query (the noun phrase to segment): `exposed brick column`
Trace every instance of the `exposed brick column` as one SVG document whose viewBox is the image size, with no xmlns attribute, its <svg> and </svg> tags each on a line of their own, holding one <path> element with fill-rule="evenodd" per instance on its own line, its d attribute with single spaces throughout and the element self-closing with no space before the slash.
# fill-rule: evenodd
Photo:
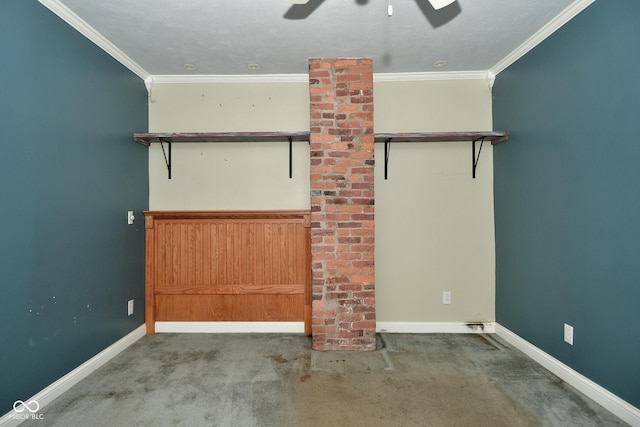
<svg viewBox="0 0 640 427">
<path fill-rule="evenodd" d="M 376 346 L 375 329 L 374 254 L 374 143 L 373 102 L 373 71 L 371 59 L 320 58 L 309 60 L 310 97 L 311 193 L 312 310 L 312 347 L 316 350 L 374 350 Z"/>
</svg>

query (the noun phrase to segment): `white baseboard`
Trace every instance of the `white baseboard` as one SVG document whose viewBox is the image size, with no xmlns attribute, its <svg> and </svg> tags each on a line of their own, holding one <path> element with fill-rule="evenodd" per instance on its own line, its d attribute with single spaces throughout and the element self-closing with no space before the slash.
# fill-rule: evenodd
<svg viewBox="0 0 640 427">
<path fill-rule="evenodd" d="M 155 322 L 156 333 L 304 333 L 304 322 Z M 377 322 L 377 332 L 394 333 L 495 333 L 493 322 L 477 323 L 452 322 Z"/>
<path fill-rule="evenodd" d="M 600 405 L 632 426 L 640 426 L 640 410 L 579 373 L 520 337 L 508 329 L 496 323 L 495 328 L 497 335 L 521 351 L 560 378 Z"/>
<path fill-rule="evenodd" d="M 155 322 L 155 333 L 304 333 L 304 322 L 192 322 L 184 321 L 182 322 Z M 494 322 L 475 323 L 455 322 L 377 322 L 377 332 L 392 333 L 495 333 Z"/>
<path fill-rule="evenodd" d="M 46 412 L 41 411 L 43 408 L 83 379 L 112 359 L 128 347 L 146 335 L 146 327 L 143 325 L 133 331 L 70 372 L 25 401 L 28 402 L 36 401 L 39 407 L 38 414 L 32 415 L 41 415 L 43 420 L 46 420 Z M 11 411 L 0 418 L 0 427 L 18 426 L 24 419 L 16 419 L 16 413 Z"/>
<path fill-rule="evenodd" d="M 494 322 L 464 323 L 466 322 L 377 322 L 376 331 L 386 333 L 495 333 Z"/>
<path fill-rule="evenodd" d="M 155 329 L 156 333 L 304 333 L 304 322 L 188 322 L 155 322 Z"/>
</svg>

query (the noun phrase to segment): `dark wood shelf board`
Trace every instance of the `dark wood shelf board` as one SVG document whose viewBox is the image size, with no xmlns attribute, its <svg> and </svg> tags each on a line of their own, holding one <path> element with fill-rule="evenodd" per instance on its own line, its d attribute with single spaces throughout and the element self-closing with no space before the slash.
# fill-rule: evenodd
<svg viewBox="0 0 640 427">
<path fill-rule="evenodd" d="M 509 131 L 478 131 L 476 132 L 443 132 L 421 133 L 375 133 L 375 142 L 384 142 L 388 141 L 393 142 L 444 142 L 467 141 L 479 140 L 483 138 L 487 141 L 491 141 L 492 146 L 509 139 Z"/>
<path fill-rule="evenodd" d="M 229 142 L 255 142 L 288 141 L 290 137 L 292 141 L 309 141 L 310 135 L 309 131 L 298 131 L 294 132 L 218 132 L 188 133 L 134 133 L 134 141 L 146 146 L 152 143 L 166 142 L 179 143 L 206 143 Z M 482 138 L 494 145 L 508 140 L 509 132 L 496 131 L 476 132 L 442 132 L 420 133 L 375 133 L 375 142 L 385 142 L 389 140 L 393 142 L 438 142 L 471 141 Z"/>
<path fill-rule="evenodd" d="M 295 132 L 234 132 L 180 133 L 134 133 L 134 141 L 144 145 L 148 146 L 152 143 L 166 142 L 179 143 L 208 143 L 231 142 L 251 142 L 288 141 L 290 137 L 292 141 L 309 141 L 309 131 L 297 131 Z"/>
</svg>

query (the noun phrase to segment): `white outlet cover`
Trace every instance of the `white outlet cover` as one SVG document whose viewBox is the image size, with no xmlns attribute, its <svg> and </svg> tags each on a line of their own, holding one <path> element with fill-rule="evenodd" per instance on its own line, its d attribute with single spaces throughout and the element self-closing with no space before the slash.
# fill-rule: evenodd
<svg viewBox="0 0 640 427">
<path fill-rule="evenodd" d="M 127 306 L 128 312 L 128 316 L 131 316 L 134 312 L 134 300 L 132 299 L 133 300 L 129 300 Z"/>
<path fill-rule="evenodd" d="M 443 291 L 443 304 L 448 305 L 452 303 L 451 291 Z"/>
<path fill-rule="evenodd" d="M 569 344 L 573 346 L 573 327 L 565 323 L 564 326 L 564 341 Z"/>
</svg>

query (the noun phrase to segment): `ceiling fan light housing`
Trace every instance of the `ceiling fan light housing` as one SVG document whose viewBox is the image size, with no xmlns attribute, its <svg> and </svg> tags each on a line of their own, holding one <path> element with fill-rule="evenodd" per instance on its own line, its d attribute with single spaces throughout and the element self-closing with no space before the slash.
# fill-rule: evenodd
<svg viewBox="0 0 640 427">
<path fill-rule="evenodd" d="M 430 3 L 434 9 L 438 10 L 451 4 L 455 2 L 457 0 L 429 0 Z"/>
</svg>

